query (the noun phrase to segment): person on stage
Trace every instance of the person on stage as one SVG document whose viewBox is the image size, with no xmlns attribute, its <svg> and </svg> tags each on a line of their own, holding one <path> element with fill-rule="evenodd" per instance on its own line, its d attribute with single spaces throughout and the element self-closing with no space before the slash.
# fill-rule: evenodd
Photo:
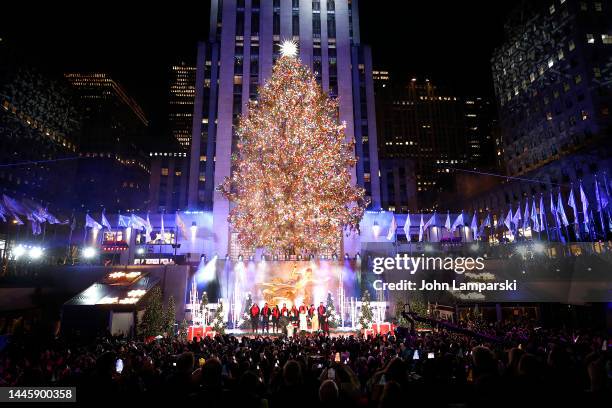
<svg viewBox="0 0 612 408">
<path fill-rule="evenodd" d="M 329 327 L 326 315 L 326 308 L 323 303 L 324 302 L 320 302 L 320 304 L 318 308 L 317 309 L 318 322 L 320 327 L 324 334 L 328 334 L 329 336 Z"/>
<path fill-rule="evenodd" d="M 259 320 L 260 310 L 258 305 L 254 302 L 250 309 L 250 313 L 251 323 L 253 333 L 257 333 L 259 324 Z"/>
<path fill-rule="evenodd" d="M 286 303 L 283 303 L 283 306 L 281 310 L 281 316 L 284 317 L 289 317 L 289 310 L 286 306 Z"/>
<path fill-rule="evenodd" d="M 291 309 L 291 320 L 295 327 L 296 326 L 298 325 L 299 317 L 299 313 L 297 308 L 295 304 L 294 303 Z"/>
<path fill-rule="evenodd" d="M 276 333 L 278 332 L 278 328 L 280 316 L 281 316 L 281 312 L 277 304 L 272 309 L 272 320 L 273 332 Z"/>
<path fill-rule="evenodd" d="M 262 334 L 264 331 L 269 334 L 269 322 L 271 314 L 271 310 L 267 302 L 266 302 L 263 307 L 261 312 L 262 318 Z"/>
<path fill-rule="evenodd" d="M 319 329 L 319 323 L 318 314 L 313 304 L 312 303 L 309 309 L 309 313 L 311 324 L 311 330 L 313 333 L 317 333 Z"/>
<path fill-rule="evenodd" d="M 308 309 L 306 305 L 302 304 L 299 309 L 299 330 L 302 331 L 306 331 L 308 330 L 307 319 L 308 313 Z"/>
</svg>

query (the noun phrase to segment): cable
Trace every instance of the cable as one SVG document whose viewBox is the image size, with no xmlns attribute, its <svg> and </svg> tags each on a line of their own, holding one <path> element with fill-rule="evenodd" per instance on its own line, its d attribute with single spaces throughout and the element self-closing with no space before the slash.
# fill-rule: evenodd
<svg viewBox="0 0 612 408">
<path fill-rule="evenodd" d="M 79 159 L 82 158 L 77 156 L 78 157 L 71 157 L 55 159 L 44 160 L 36 161 L 30 161 L 14 163 L 2 164 L 0 164 L 0 168 L 5 167 L 11 167 L 27 165 L 39 164 L 56 162 L 63 161 Z"/>
<path fill-rule="evenodd" d="M 562 187 L 567 186 L 564 184 L 554 183 L 552 182 L 527 178 L 510 176 L 506 175 L 502 175 L 494 173 L 476 171 L 465 169 L 456 168 L 448 167 L 449 170 L 464 172 L 482 175 L 492 176 L 502 178 L 529 182 L 541 184 L 547 184 Z"/>
</svg>

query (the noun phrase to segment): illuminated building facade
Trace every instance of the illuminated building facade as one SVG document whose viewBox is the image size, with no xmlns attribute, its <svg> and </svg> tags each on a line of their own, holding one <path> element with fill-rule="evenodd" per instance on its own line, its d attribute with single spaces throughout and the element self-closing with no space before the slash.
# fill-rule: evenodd
<svg viewBox="0 0 612 408">
<path fill-rule="evenodd" d="M 188 150 L 191 143 L 193 114 L 195 91 L 195 81 L 196 67 L 182 62 L 171 67 L 171 71 L 169 95 L 169 110 L 168 119 L 170 131 L 172 135 L 178 142 L 183 149 Z"/>
<path fill-rule="evenodd" d="M 0 170 L 0 195 L 5 194 L 18 198 L 27 197 L 50 205 L 49 209 L 55 211 L 59 208 L 70 208 L 75 194 L 74 183 L 77 161 L 72 159 L 77 156 L 78 148 L 77 142 L 80 131 L 80 116 L 75 101 L 71 96 L 69 89 L 60 78 L 53 79 L 33 70 L 27 69 L 14 69 L 8 57 L 0 52 L 0 163 L 4 164 Z M 10 165 L 29 162 L 27 165 Z"/>
<path fill-rule="evenodd" d="M 486 148 L 491 138 L 491 115 L 488 102 L 482 98 L 461 98 L 439 90 L 430 80 L 420 81 L 414 78 L 406 85 L 400 86 L 391 83 L 387 74 L 381 74 L 375 80 L 378 132 L 380 141 L 381 187 L 383 208 L 400 213 L 413 210 L 433 211 L 439 204 L 439 195 L 455 189 L 454 178 L 454 168 L 471 168 L 482 165 L 483 157 L 493 155 L 492 148 Z M 413 191 L 412 176 L 416 185 L 416 195 Z"/>
<path fill-rule="evenodd" d="M 601 184 L 607 171 L 608 177 L 612 168 L 610 143 L 612 90 L 612 7 L 609 2 L 568 0 L 556 0 L 543 4 L 523 4 L 506 22 L 506 40 L 494 53 L 491 61 L 500 122 L 502 145 L 498 150 L 505 161 L 507 175 L 537 180 L 541 183 L 505 182 L 493 191 L 480 194 L 471 200 L 472 207 L 499 212 L 533 197 L 558 193 L 559 187 L 566 198 L 571 184 L 575 186 L 582 181 L 591 204 L 595 202 L 594 181 L 596 176 Z"/>
<path fill-rule="evenodd" d="M 339 120 L 346 122 L 346 138 L 355 138 L 355 152 L 359 160 L 352 174 L 354 183 L 363 186 L 372 201 L 371 208 L 378 209 L 380 205 L 376 124 L 372 73 L 371 50 L 360 42 L 358 0 L 267 0 L 212 0 L 209 40 L 198 45 L 195 98 L 188 197 L 189 208 L 212 210 L 219 254 L 229 253 L 230 229 L 227 220 L 230 204 L 215 188 L 231 173 L 231 155 L 236 141 L 234 127 L 240 114 L 245 112 L 248 100 L 257 98 L 257 88 L 270 76 L 273 64 L 280 52 L 279 45 L 284 40 L 296 40 L 300 59 L 315 72 L 324 90 L 339 98 Z M 347 252 L 357 252 L 356 247 L 344 242 Z"/>
<path fill-rule="evenodd" d="M 146 133 L 148 122 L 143 111 L 134 99 L 130 97 L 122 86 L 105 73 L 65 73 L 65 78 L 72 87 L 80 102 L 83 119 L 82 133 L 78 142 L 80 159 L 78 165 L 77 180 L 76 184 L 79 209 L 94 209 L 103 207 L 110 211 L 133 211 L 144 210 L 148 205 L 149 160 L 143 151 L 147 144 Z"/>
</svg>

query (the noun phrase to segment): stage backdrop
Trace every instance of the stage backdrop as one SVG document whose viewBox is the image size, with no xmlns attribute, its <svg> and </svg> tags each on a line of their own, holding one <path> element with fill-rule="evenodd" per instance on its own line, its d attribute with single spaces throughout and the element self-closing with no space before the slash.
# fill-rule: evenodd
<svg viewBox="0 0 612 408">
<path fill-rule="evenodd" d="M 199 294 L 205 289 L 209 294 L 214 293 L 219 297 L 229 300 L 234 305 L 243 305 L 248 293 L 251 293 L 253 300 L 260 304 L 267 303 L 281 306 L 285 302 L 289 308 L 294 303 L 298 306 L 302 303 L 318 305 L 319 302 L 326 302 L 328 292 L 332 294 L 336 306 L 341 296 L 347 297 L 358 296 L 360 270 L 355 261 L 334 260 L 296 261 L 240 261 L 234 262 L 216 259 L 196 272 L 196 280 Z M 215 265 L 214 277 L 210 270 L 213 264 Z"/>
</svg>

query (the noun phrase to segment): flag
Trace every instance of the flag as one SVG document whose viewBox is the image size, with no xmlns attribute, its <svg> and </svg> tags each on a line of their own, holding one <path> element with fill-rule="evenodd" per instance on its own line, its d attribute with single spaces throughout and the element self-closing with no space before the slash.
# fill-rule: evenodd
<svg viewBox="0 0 612 408">
<path fill-rule="evenodd" d="M 477 229 L 478 228 L 477 223 L 477 215 L 475 211 L 473 216 L 470 228 L 472 229 L 473 233 L 473 239 L 477 239 L 478 238 L 478 234 Z"/>
<path fill-rule="evenodd" d="M 111 230 L 112 229 L 110 224 L 106 217 L 105 216 L 105 210 L 102 211 L 101 220 L 101 225 L 109 230 Z"/>
<path fill-rule="evenodd" d="M 510 208 L 507 215 L 504 220 L 504 223 L 507 229 L 511 232 L 512 232 L 511 224 L 512 222 L 512 208 Z"/>
<path fill-rule="evenodd" d="M 425 224 L 424 227 L 426 231 L 429 228 L 437 225 L 437 219 L 436 212 L 434 212 L 431 217 Z"/>
<path fill-rule="evenodd" d="M 561 193 L 559 190 L 558 194 L 558 198 L 557 202 L 558 202 L 556 209 L 558 216 L 560 216 L 560 221 L 562 222 L 563 226 L 568 226 L 569 222 L 563 206 L 563 202 Z M 552 203 L 552 196 L 551 198 L 551 205 Z"/>
<path fill-rule="evenodd" d="M 18 214 L 21 215 L 27 215 L 27 210 L 18 202 L 12 198 L 6 195 L 3 195 L 3 199 L 5 207 L 14 216 Z"/>
<path fill-rule="evenodd" d="M 523 216 L 523 230 L 526 230 L 529 226 L 530 215 L 529 212 L 529 202 L 527 198 L 525 205 L 525 208 Z"/>
<path fill-rule="evenodd" d="M 536 198 L 532 197 L 531 219 L 533 225 L 533 229 L 536 233 L 541 231 L 541 227 L 539 221 L 538 216 L 535 199 Z"/>
<path fill-rule="evenodd" d="M 445 228 L 450 231 L 451 227 L 450 216 L 449 212 L 447 212 L 447 216 L 445 224 Z"/>
<path fill-rule="evenodd" d="M 423 214 L 421 214 L 419 228 L 419 242 L 422 242 L 424 229 L 424 225 Z"/>
<path fill-rule="evenodd" d="M 605 209 L 608 205 L 609 201 L 609 196 L 608 198 L 605 190 L 600 191 L 600 189 L 597 179 L 595 182 L 595 188 L 597 207 L 597 211 L 600 212 Z"/>
<path fill-rule="evenodd" d="M 582 205 L 583 216 L 585 228 L 585 232 L 589 232 L 589 219 L 588 206 L 589 206 L 587 197 L 583 189 L 582 182 L 580 182 L 579 191 L 580 189 L 580 197 Z"/>
<path fill-rule="evenodd" d="M 517 207 L 517 209 L 512 219 L 512 221 L 517 229 L 518 229 L 519 225 L 519 223 L 521 220 L 520 205 L 520 201 Z"/>
<path fill-rule="evenodd" d="M 146 221 L 145 225 L 146 241 L 147 243 L 150 239 L 150 238 L 152 231 L 152 226 L 150 222 L 149 215 L 148 211 L 147 213 Z"/>
<path fill-rule="evenodd" d="M 129 226 L 135 229 L 140 230 L 146 226 L 146 221 L 142 218 L 134 214 L 132 214 L 129 220 Z"/>
<path fill-rule="evenodd" d="M 8 215 L 8 209 L 7 211 L 1 201 L 0 204 L 0 217 L 5 223 L 6 221 L 6 215 Z"/>
<path fill-rule="evenodd" d="M 481 235 L 484 233 L 484 229 L 487 227 L 491 227 L 491 222 L 490 213 L 487 213 L 487 215 L 483 221 L 482 222 L 480 226 L 479 234 Z"/>
<path fill-rule="evenodd" d="M 164 213 L 161 213 L 160 216 L 161 227 L 160 232 L 162 242 L 164 239 L 165 241 L 165 237 L 164 220 Z"/>
<path fill-rule="evenodd" d="M 189 237 L 187 228 L 183 220 L 180 216 L 178 212 L 176 212 L 175 220 L 175 224 L 182 235 L 184 239 L 188 239 Z"/>
<path fill-rule="evenodd" d="M 129 227 L 130 219 L 127 217 L 122 216 L 124 215 L 119 214 L 118 219 L 118 227 L 122 227 L 127 228 Z"/>
<path fill-rule="evenodd" d="M 73 214 L 72 218 L 72 222 L 70 226 L 70 230 L 73 231 L 74 231 L 75 228 L 76 230 L 77 223 L 75 215 Z"/>
<path fill-rule="evenodd" d="M 548 231 L 548 228 L 546 220 L 545 208 L 543 198 L 543 194 L 541 194 L 540 197 L 540 209 L 539 218 L 541 232 L 545 230 Z"/>
<path fill-rule="evenodd" d="M 458 215 L 456 219 L 453 223 L 450 229 L 452 231 L 450 232 L 454 232 L 457 228 L 457 227 L 462 226 L 465 224 L 464 219 L 463 212 L 461 212 L 460 215 Z"/>
<path fill-rule="evenodd" d="M 574 223 L 577 224 L 579 223 L 577 206 L 575 200 L 573 190 L 573 186 L 570 191 L 570 195 L 569 197 L 568 204 L 573 210 L 574 219 Z"/>
<path fill-rule="evenodd" d="M 408 242 L 412 241 L 411 240 L 410 232 L 411 222 L 410 217 L 410 213 L 408 213 L 406 217 L 406 220 L 403 228 Z"/>
<path fill-rule="evenodd" d="M 392 218 L 390 226 L 386 237 L 388 241 L 389 240 L 393 240 L 395 238 L 396 228 L 397 230 L 397 225 L 394 214 L 392 214 Z"/>
<path fill-rule="evenodd" d="M 565 243 L 565 239 L 561 229 L 560 211 L 563 213 L 562 218 L 565 214 L 562 203 L 560 192 L 559 191 L 559 196 L 557 206 L 555 208 L 554 199 L 551 191 L 550 195 L 550 199 L 551 213 L 555 222 L 556 229 L 559 239 L 563 243 Z M 567 226 L 567 224 L 564 225 Z"/>
<path fill-rule="evenodd" d="M 85 221 L 85 226 L 91 228 L 97 229 L 98 230 L 102 229 L 102 225 L 101 225 L 97 222 L 88 214 L 86 214 Z"/>
</svg>

